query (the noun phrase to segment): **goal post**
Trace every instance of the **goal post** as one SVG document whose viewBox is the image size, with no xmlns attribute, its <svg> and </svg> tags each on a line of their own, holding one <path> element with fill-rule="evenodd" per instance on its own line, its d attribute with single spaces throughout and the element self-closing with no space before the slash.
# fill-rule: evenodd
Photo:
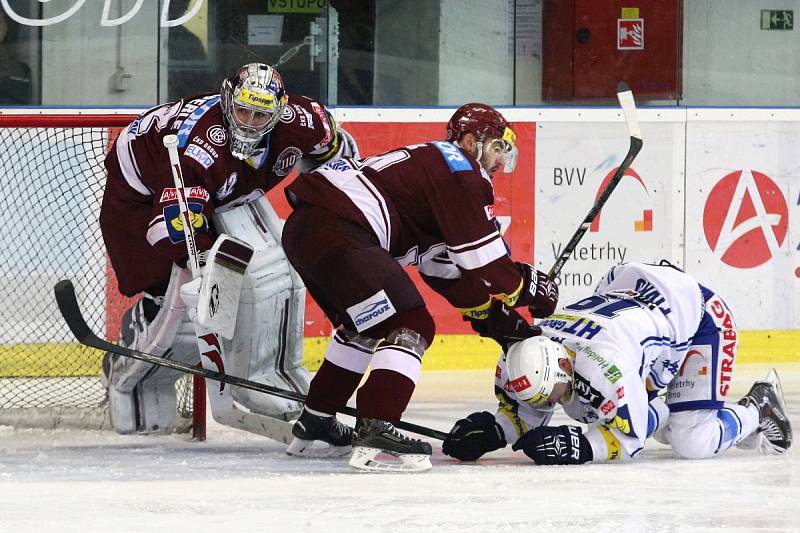
<svg viewBox="0 0 800 533">
<path fill-rule="evenodd" d="M 134 302 L 118 293 L 115 278 L 105 252 L 98 221 L 105 182 L 104 157 L 120 130 L 136 118 L 135 114 L 105 110 L 28 110 L 0 110 L 0 294 L 0 424 L 21 427 L 55 427 L 110 428 L 105 390 L 100 378 L 102 352 L 81 346 L 74 340 L 59 314 L 53 295 L 53 285 L 62 278 L 72 279 L 90 325 L 109 340 L 116 342 L 122 313 Z M 186 420 L 185 426 L 192 424 L 203 432 L 205 420 L 192 420 L 192 379 L 179 380 L 179 412 Z"/>
</svg>

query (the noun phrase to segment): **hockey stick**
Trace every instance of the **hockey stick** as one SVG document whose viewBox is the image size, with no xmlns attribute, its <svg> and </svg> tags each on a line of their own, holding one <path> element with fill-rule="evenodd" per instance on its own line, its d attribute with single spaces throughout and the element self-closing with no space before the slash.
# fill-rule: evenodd
<svg viewBox="0 0 800 533">
<path fill-rule="evenodd" d="M 177 135 L 170 134 L 165 136 L 162 141 L 164 146 L 168 151 L 179 208 L 181 217 L 183 221 L 183 231 L 188 252 L 188 258 L 187 265 L 194 279 L 200 274 L 199 255 L 197 249 L 193 228 L 191 221 L 191 213 L 188 206 L 188 201 L 177 149 L 179 142 Z"/>
<path fill-rule="evenodd" d="M 100 338 L 90 329 L 82 315 L 71 280 L 62 280 L 55 285 L 54 290 L 56 300 L 61 313 L 72 333 L 80 343 L 89 347 L 113 353 L 182 372 L 199 376 L 216 381 L 304 403 L 306 399 L 306 395 L 206 369 L 167 359 L 117 345 Z M 440 440 L 445 440 L 449 434 L 411 423 L 401 421 L 394 425 L 398 428 Z M 356 409 L 346 406 L 340 409 L 340 413 L 353 417 L 357 416 Z"/>
<path fill-rule="evenodd" d="M 630 166 L 642 147 L 643 143 L 634 100 L 632 92 L 625 82 L 619 82 L 617 89 L 617 95 L 630 135 L 630 146 L 626 156 L 614 175 L 596 201 L 587 215 L 549 271 L 548 276 L 552 279 L 559 274 L 564 265 L 618 184 Z"/>
</svg>

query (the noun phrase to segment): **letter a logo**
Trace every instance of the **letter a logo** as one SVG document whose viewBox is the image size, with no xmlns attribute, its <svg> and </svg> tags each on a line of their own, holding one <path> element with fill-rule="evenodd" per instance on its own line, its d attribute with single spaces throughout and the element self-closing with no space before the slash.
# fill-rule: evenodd
<svg viewBox="0 0 800 533">
<path fill-rule="evenodd" d="M 746 269 L 759 266 L 770 260 L 778 251 L 786 239 L 788 223 L 788 210 L 785 198 L 781 190 L 771 178 L 755 170 L 745 171 L 738 170 L 725 176 L 710 190 L 704 209 L 703 220 L 705 238 L 716 257 L 729 266 Z"/>
</svg>

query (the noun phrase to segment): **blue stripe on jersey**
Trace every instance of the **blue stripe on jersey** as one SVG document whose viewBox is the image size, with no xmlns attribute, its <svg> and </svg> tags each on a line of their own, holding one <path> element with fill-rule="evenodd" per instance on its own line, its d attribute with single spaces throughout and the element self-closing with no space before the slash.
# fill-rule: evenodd
<svg viewBox="0 0 800 533">
<path fill-rule="evenodd" d="M 659 423 L 659 417 L 657 411 L 651 406 L 653 405 L 648 405 L 648 418 L 647 437 L 650 437 L 655 431 L 658 427 Z"/>
<path fill-rule="evenodd" d="M 456 145 L 448 142 L 440 141 L 435 141 L 431 143 L 441 152 L 451 171 L 451 172 L 466 171 L 472 170 L 472 166 L 465 156 Z"/>
<path fill-rule="evenodd" d="M 199 119 L 212 107 L 219 102 L 220 98 L 219 96 L 215 96 L 193 111 L 182 123 L 177 133 L 179 140 L 179 148 L 185 148 L 192 130 Z"/>
<path fill-rule="evenodd" d="M 720 440 L 716 452 L 730 448 L 741 433 L 742 422 L 734 411 L 728 408 L 723 408 L 718 411 L 717 416 L 720 423 Z"/>
</svg>

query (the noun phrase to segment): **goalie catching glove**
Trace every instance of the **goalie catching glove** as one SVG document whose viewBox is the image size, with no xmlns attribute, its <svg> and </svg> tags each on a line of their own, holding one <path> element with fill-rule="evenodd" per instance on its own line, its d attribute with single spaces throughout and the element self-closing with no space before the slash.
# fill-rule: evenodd
<svg viewBox="0 0 800 533">
<path fill-rule="evenodd" d="M 499 343 L 505 353 L 509 344 L 528 338 L 541 335 L 542 331 L 538 326 L 532 325 L 516 311 L 498 300 L 493 300 L 486 318 L 480 319 L 469 319 L 473 330 L 483 337 L 491 338 Z"/>
<path fill-rule="evenodd" d="M 593 460 L 593 453 L 588 439 L 582 435 L 582 429 L 576 426 L 565 425 L 556 427 L 544 426 L 535 428 L 525 433 L 511 448 L 516 451 L 521 450 L 538 465 L 555 465 L 582 464 Z"/>
<path fill-rule="evenodd" d="M 507 443 L 502 429 L 496 421 L 494 415 L 486 411 L 472 413 L 463 419 L 458 420 L 443 443 L 442 450 L 444 454 L 463 461 L 474 461 L 486 453 L 505 447 Z"/>
</svg>

